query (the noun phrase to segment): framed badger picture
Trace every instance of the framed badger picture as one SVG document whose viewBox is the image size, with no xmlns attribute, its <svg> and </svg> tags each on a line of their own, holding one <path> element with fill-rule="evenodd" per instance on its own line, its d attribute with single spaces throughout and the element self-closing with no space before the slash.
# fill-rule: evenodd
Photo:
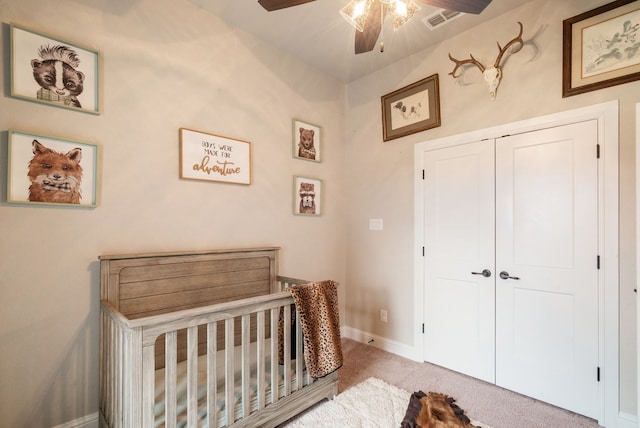
<svg viewBox="0 0 640 428">
<path fill-rule="evenodd" d="M 99 114 L 99 53 L 89 48 L 19 26 L 11 23 L 10 44 L 11 97 L 17 98 L 88 113 Z"/>
</svg>

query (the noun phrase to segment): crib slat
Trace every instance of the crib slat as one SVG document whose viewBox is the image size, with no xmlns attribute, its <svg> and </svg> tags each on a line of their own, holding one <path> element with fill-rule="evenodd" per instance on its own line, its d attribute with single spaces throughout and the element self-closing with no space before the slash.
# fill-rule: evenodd
<svg viewBox="0 0 640 428">
<path fill-rule="evenodd" d="M 192 427 L 197 427 L 197 422 L 198 386 L 197 382 L 198 378 L 198 326 L 194 326 L 187 329 L 187 422 L 187 426 Z"/>
<path fill-rule="evenodd" d="M 150 428 L 154 427 L 154 413 L 155 391 L 155 350 L 153 345 L 142 347 L 142 365 L 136 369 L 132 370 L 132 375 L 136 370 L 142 373 L 142 415 L 136 415 L 136 410 L 141 408 L 133 396 L 131 398 L 133 402 L 131 408 L 133 416 L 129 424 L 125 424 L 126 427 L 132 427 L 140 426 L 143 428 Z M 141 418 L 142 424 L 138 422 Z M 135 390 L 132 394 L 136 394 Z"/>
<path fill-rule="evenodd" d="M 250 406 L 251 402 L 250 395 L 250 348 L 250 315 L 248 314 L 242 316 L 242 331 L 241 336 L 242 350 L 241 361 L 242 367 L 241 372 L 242 394 L 242 418 L 246 418 L 250 413 Z"/>
<path fill-rule="evenodd" d="M 265 386 L 264 382 L 265 374 L 265 320 L 265 311 L 260 311 L 257 315 L 257 345 L 256 343 L 257 351 L 257 395 L 258 411 L 265 407 Z"/>
<path fill-rule="evenodd" d="M 284 395 L 287 396 L 291 393 L 291 347 L 291 305 L 285 305 L 284 308 L 284 355 Z"/>
<path fill-rule="evenodd" d="M 105 375 L 105 379 L 106 383 L 104 387 L 106 391 L 106 395 L 104 398 L 104 407 L 108 424 L 113 424 L 113 409 L 112 404 L 115 391 L 113 384 L 116 375 L 113 369 L 114 354 L 115 354 L 117 348 L 115 348 L 116 344 L 115 337 L 113 333 L 113 325 L 108 315 L 105 311 L 103 312 L 106 326 L 106 337 L 108 338 L 108 342 L 105 346 L 108 354 L 103 357 L 107 368 Z"/>
<path fill-rule="evenodd" d="M 167 333 L 165 339 L 165 428 L 176 428 L 176 386 L 177 372 L 176 368 L 177 362 L 177 331 L 172 331 L 174 332 Z"/>
<path fill-rule="evenodd" d="M 117 419 L 123 418 L 127 413 L 121 409 L 121 402 L 124 391 L 124 383 L 127 379 L 123 379 L 123 374 L 124 356 L 128 355 L 127 349 L 125 348 L 124 333 L 120 327 L 116 325 L 114 328 L 117 349 L 121 351 L 114 354 L 114 370 L 116 377 L 114 384 L 115 394 L 112 405 Z M 120 421 L 118 422 L 122 423 L 125 421 Z M 126 424 L 122 425 L 126 427 Z"/>
<path fill-rule="evenodd" d="M 108 374 L 108 368 L 105 362 L 105 357 L 107 352 L 108 342 L 105 335 L 107 323 L 105 312 L 101 310 L 99 320 L 100 337 L 99 342 L 99 409 L 105 409 L 105 407 L 107 392 L 106 386 L 107 384 L 105 376 Z"/>
<path fill-rule="evenodd" d="M 217 379 L 216 375 L 217 371 L 217 322 L 207 323 L 207 408 L 208 428 L 217 428 L 217 410 L 216 406 L 217 388 Z"/>
<path fill-rule="evenodd" d="M 235 421 L 235 402 L 234 391 L 235 387 L 234 370 L 234 318 L 225 319 L 225 410 L 227 425 L 232 425 Z"/>
<path fill-rule="evenodd" d="M 142 346 L 142 338 L 143 334 L 141 328 L 135 328 L 128 330 L 118 324 L 118 328 L 126 332 L 123 336 L 125 343 L 124 350 L 125 354 L 119 356 L 120 361 L 119 364 L 123 366 L 124 380 L 124 392 L 122 396 L 123 406 L 129 417 L 124 423 L 123 427 L 134 427 L 138 426 L 147 427 L 152 427 L 153 417 L 154 382 L 153 351 L 153 347 L 149 347 L 151 353 L 149 362 L 147 359 L 146 348 Z M 150 408 L 150 415 L 151 424 L 145 425 L 143 419 L 143 414 Z M 149 405 L 145 407 L 145 399 Z"/>
<path fill-rule="evenodd" d="M 106 387 L 107 395 L 105 398 L 105 407 L 108 419 L 107 421 L 109 424 L 113 424 L 114 414 L 113 402 L 116 392 L 114 385 L 117 376 L 114 370 L 115 353 L 117 352 L 117 341 L 112 321 L 105 310 L 105 321 L 107 324 L 107 334 L 109 344 L 105 345 L 108 347 L 108 354 L 105 356 L 107 368 L 106 379 Z"/>
<path fill-rule="evenodd" d="M 280 312 L 280 308 L 271 309 L 271 385 L 271 403 L 277 402 L 279 397 L 278 374 L 278 319 Z"/>
</svg>

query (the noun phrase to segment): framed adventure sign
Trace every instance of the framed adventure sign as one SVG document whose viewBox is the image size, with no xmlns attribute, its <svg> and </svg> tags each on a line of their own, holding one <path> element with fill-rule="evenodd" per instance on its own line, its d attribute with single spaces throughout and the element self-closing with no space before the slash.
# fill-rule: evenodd
<svg viewBox="0 0 640 428">
<path fill-rule="evenodd" d="M 180 178 L 195 180 L 213 181 L 251 185 L 251 146 L 249 142 L 196 131 L 180 127 Z"/>
</svg>

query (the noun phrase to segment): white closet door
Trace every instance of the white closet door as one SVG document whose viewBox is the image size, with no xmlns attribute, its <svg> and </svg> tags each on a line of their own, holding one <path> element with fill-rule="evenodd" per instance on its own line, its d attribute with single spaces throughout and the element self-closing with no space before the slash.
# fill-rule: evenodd
<svg viewBox="0 0 640 428">
<path fill-rule="evenodd" d="M 598 417 L 598 275 L 597 271 L 598 241 L 598 162 L 596 157 L 597 127 L 595 120 L 507 137 L 496 141 L 496 318 L 496 381 L 498 385 L 591 417 Z M 504 280 L 499 277 L 501 271 L 510 277 Z"/>
<path fill-rule="evenodd" d="M 494 140 L 424 152 L 425 178 L 424 196 L 425 206 L 425 273 L 425 360 L 490 382 L 495 382 L 495 362 L 494 243 L 495 239 L 494 222 Z M 480 274 L 485 269 L 492 273 L 487 277 Z"/>
</svg>

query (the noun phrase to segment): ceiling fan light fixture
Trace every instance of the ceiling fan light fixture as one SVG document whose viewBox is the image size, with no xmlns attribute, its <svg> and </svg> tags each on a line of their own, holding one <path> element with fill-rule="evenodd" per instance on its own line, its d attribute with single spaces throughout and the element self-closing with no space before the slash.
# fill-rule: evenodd
<svg viewBox="0 0 640 428">
<path fill-rule="evenodd" d="M 420 6 L 416 2 L 412 0 L 395 0 L 389 9 L 389 12 L 392 18 L 392 20 L 394 31 L 396 31 L 409 21 L 417 12 L 421 10 Z"/>
<path fill-rule="evenodd" d="M 360 32 L 364 31 L 364 25 L 367 19 L 371 5 L 374 0 L 351 0 L 347 5 L 340 10 L 340 13 L 345 20 Z"/>
</svg>

